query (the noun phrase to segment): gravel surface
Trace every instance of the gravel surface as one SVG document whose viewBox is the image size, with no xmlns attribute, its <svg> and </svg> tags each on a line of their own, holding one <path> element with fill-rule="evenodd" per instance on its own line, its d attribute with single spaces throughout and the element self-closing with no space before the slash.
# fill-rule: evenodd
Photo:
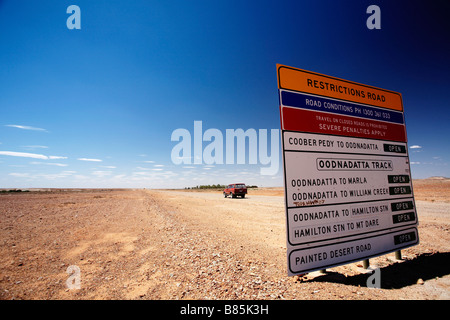
<svg viewBox="0 0 450 320">
<path fill-rule="evenodd" d="M 94 190 L 0 194 L 0 299 L 216 299 L 274 299 L 450 299 L 449 250 L 450 202 L 417 200 L 420 244 L 402 251 L 403 261 L 396 261 L 393 253 L 370 260 L 372 266 L 381 269 L 381 289 L 366 288 L 369 275 L 362 268 L 362 263 L 355 263 L 329 269 L 323 274 L 317 272 L 295 277 L 287 277 L 284 200 L 281 189 L 250 190 L 246 199 L 223 198 L 221 192 L 195 192 L 160 190 Z M 79 273 L 68 274 L 69 266 L 76 266 Z M 74 288 L 76 276 L 80 279 L 80 289 Z"/>
</svg>

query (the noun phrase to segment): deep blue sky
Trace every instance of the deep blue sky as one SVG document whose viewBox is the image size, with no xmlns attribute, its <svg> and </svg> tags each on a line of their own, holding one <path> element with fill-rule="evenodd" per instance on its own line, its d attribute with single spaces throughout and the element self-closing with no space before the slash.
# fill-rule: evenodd
<svg viewBox="0 0 450 320">
<path fill-rule="evenodd" d="M 279 129 L 276 63 L 284 64 L 399 92 L 403 97 L 413 178 L 450 175 L 449 121 L 450 25 L 448 1 L 124 1 L 36 1 L 0 0 L 0 187 L 179 187 L 239 181 L 266 186 L 282 184 L 282 166 L 276 176 L 260 176 L 260 165 L 174 165 L 171 160 L 171 150 L 177 144 L 170 139 L 176 128 L 185 128 L 193 134 L 194 121 L 202 121 L 203 129 L 216 128 L 225 133 L 226 129 Z M 381 30 L 370 30 L 366 28 L 367 6 L 377 4 L 381 10 Z M 81 8 L 81 30 L 68 30 L 66 8 L 73 3 Z"/>
</svg>

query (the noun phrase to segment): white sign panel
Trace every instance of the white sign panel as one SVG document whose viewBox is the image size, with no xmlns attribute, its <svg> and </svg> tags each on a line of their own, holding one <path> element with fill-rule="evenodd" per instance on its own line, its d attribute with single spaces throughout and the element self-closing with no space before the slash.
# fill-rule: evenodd
<svg viewBox="0 0 450 320">
<path fill-rule="evenodd" d="M 283 150 L 287 235 L 288 274 L 292 275 L 326 268 L 381 255 L 417 244 L 419 240 L 417 229 L 418 222 L 412 187 L 401 96 L 396 93 L 279 65 L 278 69 Z M 346 93 L 356 97 L 346 97 Z"/>
</svg>

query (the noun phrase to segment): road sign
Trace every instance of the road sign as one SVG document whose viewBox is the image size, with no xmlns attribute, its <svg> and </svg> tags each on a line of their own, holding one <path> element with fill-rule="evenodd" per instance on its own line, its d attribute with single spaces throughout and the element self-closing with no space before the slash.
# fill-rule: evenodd
<svg viewBox="0 0 450 320">
<path fill-rule="evenodd" d="M 288 275 L 309 272 L 377 256 L 418 244 L 419 239 L 417 229 L 418 222 L 411 180 L 406 132 L 401 95 L 395 92 L 277 64 L 283 151 L 287 236 Z"/>
</svg>

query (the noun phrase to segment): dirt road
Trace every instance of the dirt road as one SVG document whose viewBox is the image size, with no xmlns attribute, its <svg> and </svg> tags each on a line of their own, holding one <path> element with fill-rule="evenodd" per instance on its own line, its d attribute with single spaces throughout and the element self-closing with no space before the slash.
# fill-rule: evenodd
<svg viewBox="0 0 450 320">
<path fill-rule="evenodd" d="M 200 192 L 141 190 L 64 192 L 7 194 L 0 195 L 0 299 L 450 299 L 449 247 L 450 202 L 418 200 L 420 245 L 402 251 L 404 260 L 397 263 L 393 254 L 371 259 L 371 265 L 381 267 L 381 289 L 366 288 L 367 275 L 363 273 L 360 262 L 330 269 L 325 274 L 312 273 L 302 277 L 287 277 L 286 263 L 284 202 L 281 189 L 252 190 L 246 199 L 225 199 L 220 192 Z M 81 289 L 69 289 L 75 282 L 68 281 L 79 275 Z M 67 274 L 68 266 L 77 266 L 80 274 Z"/>
</svg>

